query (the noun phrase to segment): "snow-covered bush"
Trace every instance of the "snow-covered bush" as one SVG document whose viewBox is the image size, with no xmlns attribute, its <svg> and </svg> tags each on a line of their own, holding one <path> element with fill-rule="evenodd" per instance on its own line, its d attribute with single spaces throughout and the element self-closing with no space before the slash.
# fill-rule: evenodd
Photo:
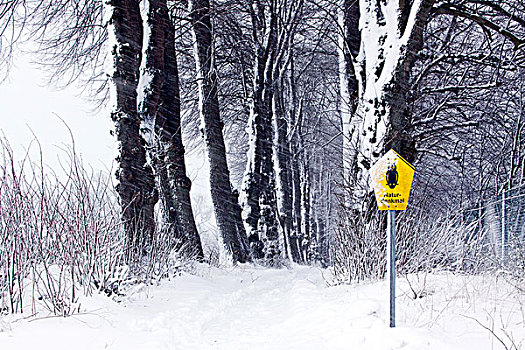
<svg viewBox="0 0 525 350">
<path fill-rule="evenodd" d="M 463 220 L 463 212 L 437 214 L 422 208 L 413 207 L 404 212 L 397 212 L 396 225 L 396 268 L 398 273 L 405 274 L 420 272 L 429 272 L 437 269 L 457 272 L 478 273 L 499 268 L 495 244 L 490 238 L 488 228 L 482 227 L 477 223 Z M 367 218 L 357 215 L 349 215 L 348 211 L 342 211 L 340 224 L 332 249 L 335 275 L 340 282 L 357 281 L 382 278 L 386 268 L 386 213 L 375 210 Z"/>
<path fill-rule="evenodd" d="M 339 223 L 331 248 L 331 253 L 335 278 L 341 283 L 347 283 L 353 281 L 361 281 L 371 279 L 379 279 L 385 274 L 386 268 L 386 262 L 385 258 L 386 250 L 386 217 L 373 213 L 370 217 L 366 217 L 353 210 L 341 210 Z"/>
<path fill-rule="evenodd" d="M 428 272 L 436 269 L 474 273 L 482 272 L 494 268 L 494 257 L 495 252 L 493 242 L 487 239 L 487 233 L 485 229 L 480 229 L 476 222 L 463 221 L 461 211 L 450 213 L 437 214 L 423 208 L 413 207 L 410 211 L 400 212 L 398 226 L 396 234 L 396 263 L 398 272 L 405 274 L 424 271 Z"/>
<path fill-rule="evenodd" d="M 27 156 L 17 163 L 7 140 L 1 140 L 3 161 L 0 165 L 0 291 L 2 310 L 6 312 L 24 312 L 29 302 L 34 313 L 37 300 L 55 314 L 68 314 L 72 312 L 79 290 L 84 294 L 90 294 L 98 286 L 106 285 L 114 272 L 115 266 L 122 265 L 122 236 L 118 207 L 110 179 L 107 175 L 86 170 L 75 153 L 70 151 L 61 175 L 43 165 L 42 158 L 36 164 Z"/>
<path fill-rule="evenodd" d="M 86 169 L 73 150 L 68 151 L 66 160 L 60 174 L 45 166 L 40 158 L 36 164 L 27 156 L 18 163 L 6 139 L 0 141 L 3 159 L 0 165 L 0 313 L 28 312 L 36 313 L 39 305 L 55 314 L 68 315 L 76 311 L 78 295 L 89 295 L 96 291 L 111 295 L 124 293 L 127 286 L 138 281 L 149 281 L 171 275 L 181 270 L 192 268 L 189 257 L 193 254 L 172 239 L 166 230 L 157 230 L 146 255 L 139 261 L 127 265 L 125 257 L 125 239 L 117 196 L 109 174 L 99 173 Z"/>
</svg>

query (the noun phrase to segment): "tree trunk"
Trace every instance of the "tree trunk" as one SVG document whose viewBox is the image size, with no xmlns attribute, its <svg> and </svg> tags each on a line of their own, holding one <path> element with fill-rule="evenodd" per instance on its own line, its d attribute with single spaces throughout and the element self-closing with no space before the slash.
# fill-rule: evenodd
<svg viewBox="0 0 525 350">
<path fill-rule="evenodd" d="M 243 215 L 250 244 L 255 257 L 272 260 L 279 254 L 278 234 L 276 218 L 276 202 L 274 185 L 274 172 L 272 160 L 272 144 L 273 140 L 272 115 L 270 109 L 270 94 L 262 85 L 256 82 L 253 102 L 250 115 L 249 126 L 251 131 L 247 167 L 243 181 Z"/>
<path fill-rule="evenodd" d="M 109 32 L 112 39 L 111 54 L 113 58 L 113 70 L 110 74 L 115 94 L 114 98 L 115 104 L 111 117 L 115 124 L 115 131 L 119 145 L 118 167 L 116 175 L 118 180 L 117 191 L 119 195 L 127 241 L 126 246 L 127 260 L 131 262 L 137 259 L 146 252 L 155 231 L 154 206 L 158 198 L 151 168 L 147 165 L 144 141 L 140 134 L 140 121 L 137 110 L 137 87 L 139 79 L 143 32 L 139 6 L 139 2 L 131 0 L 111 0 L 106 3 L 111 16 L 109 22 L 110 28 Z"/>
<path fill-rule="evenodd" d="M 303 257 L 303 261 L 307 262 L 311 262 L 310 258 L 311 258 L 309 250 L 311 245 L 313 245 L 311 234 L 311 214 L 310 191 L 310 174 L 309 163 L 307 158 L 307 154 L 303 151 L 300 167 L 301 180 L 300 184 L 301 202 L 301 217 L 302 221 L 301 234 L 302 232 L 301 250 Z"/>
<path fill-rule="evenodd" d="M 312 201 L 311 208 L 312 234 L 315 238 L 311 241 L 315 244 L 311 248 L 313 261 L 315 261 L 326 267 L 329 261 L 328 246 L 328 241 L 327 222 L 325 221 L 328 215 L 329 209 L 330 197 L 328 191 L 330 181 L 329 176 L 330 172 L 325 170 L 325 161 L 326 155 L 322 152 L 317 154 L 314 161 L 315 165 L 316 177 L 312 176 L 311 193 Z"/>
<path fill-rule="evenodd" d="M 297 139 L 300 136 L 293 136 L 290 144 L 291 154 L 291 176 L 293 223 L 293 228 L 290 237 L 290 244 L 293 261 L 299 263 L 305 263 L 304 257 L 301 253 L 301 246 L 303 241 L 301 207 L 301 178 L 299 156 L 299 143 Z"/>
<path fill-rule="evenodd" d="M 183 251 L 187 255 L 202 259 L 203 255 L 202 247 L 194 219 L 190 197 L 191 180 L 186 176 L 184 149 L 182 142 L 180 112 L 180 96 L 178 70 L 174 45 L 175 44 L 174 27 L 170 19 L 166 0 L 150 0 L 145 2 L 148 17 L 145 25 L 147 29 L 145 57 L 141 87 L 143 95 L 141 103 L 145 127 L 152 154 L 152 158 L 157 174 L 163 208 L 164 219 L 175 240 L 175 246 Z"/>
<path fill-rule="evenodd" d="M 271 102 L 272 104 L 274 78 L 273 74 L 277 40 L 277 14 L 272 1 L 269 11 L 270 19 L 267 31 L 264 17 L 260 11 L 256 13 L 252 6 L 252 24 L 254 28 L 254 39 L 256 51 L 254 74 L 254 84 L 249 122 L 249 146 L 247 166 L 242 185 L 242 191 L 243 218 L 254 257 L 259 258 L 264 258 L 269 264 L 273 264 L 280 254 L 278 224 L 276 216 L 277 210 L 272 153 L 273 135 Z"/>
<path fill-rule="evenodd" d="M 209 0 L 189 0 L 189 6 L 194 38 L 194 53 L 197 70 L 197 79 L 199 90 L 199 107 L 204 138 L 210 169 L 210 186 L 215 215 L 224 246 L 235 262 L 244 262 L 252 260 L 245 230 L 242 221 L 240 208 L 237 199 L 232 190 L 223 134 L 223 125 L 220 116 L 218 93 L 218 85 L 213 48 L 213 30 L 210 15 L 210 5 Z"/>
<path fill-rule="evenodd" d="M 389 148 L 393 148 L 410 162 L 415 158 L 414 144 L 410 137 L 410 118 L 407 107 L 409 77 L 416 55 L 422 44 L 423 29 L 429 15 L 434 0 L 417 0 L 413 2 L 398 1 L 390 1 L 385 4 L 368 0 L 361 0 L 359 4 L 359 17 L 368 24 L 360 30 L 360 39 L 359 54 L 354 60 L 354 75 L 358 82 L 358 103 L 352 117 L 352 124 L 358 127 L 344 129 L 344 137 L 350 143 L 351 152 L 345 154 L 345 163 L 349 164 L 356 176 L 352 186 L 354 209 L 361 203 L 370 203 L 370 194 L 368 170 Z M 345 7 L 348 17 L 355 5 Z M 369 204 L 363 209 L 368 211 Z"/>
<path fill-rule="evenodd" d="M 301 192 L 300 188 L 301 178 L 299 166 L 299 156 L 302 151 L 301 140 L 302 110 L 303 102 L 297 100 L 297 91 L 295 77 L 295 66 L 293 56 L 290 63 L 290 69 L 288 77 L 288 86 L 289 102 L 288 109 L 290 112 L 290 120 L 292 121 L 288 131 L 289 137 L 288 149 L 290 156 L 290 163 L 289 180 L 291 193 L 292 227 L 290 235 L 290 248 L 292 260 L 297 263 L 305 263 L 301 251 L 302 234 L 301 231 L 302 226 L 301 213 Z"/>
<path fill-rule="evenodd" d="M 283 84 L 279 83 L 275 89 L 272 102 L 274 135 L 273 150 L 275 173 L 277 206 L 278 210 L 280 227 L 283 234 L 283 240 L 285 251 L 285 255 L 291 256 L 290 247 L 290 237 L 292 225 L 292 213 L 289 168 L 290 159 L 289 154 L 289 150 L 287 137 L 288 125 L 284 115 L 282 89 Z"/>
<path fill-rule="evenodd" d="M 359 21 L 359 1 L 353 0 L 339 0 L 338 7 L 338 24 L 340 32 L 338 38 L 339 79 L 340 97 L 339 106 L 343 135 L 343 182 L 346 188 L 353 188 L 356 181 L 356 161 L 358 144 L 357 139 L 354 135 L 358 127 L 356 120 L 358 119 L 355 115 L 358 99 L 358 82 L 353 63 L 359 52 L 360 44 L 360 32 L 358 27 Z M 345 204 L 348 205 L 352 202 L 351 193 L 347 190 Z"/>
</svg>

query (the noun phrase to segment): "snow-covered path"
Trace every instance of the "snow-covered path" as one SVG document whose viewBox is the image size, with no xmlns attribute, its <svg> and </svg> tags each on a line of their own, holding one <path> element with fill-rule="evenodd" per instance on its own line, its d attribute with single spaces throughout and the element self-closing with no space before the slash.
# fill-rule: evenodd
<svg viewBox="0 0 525 350">
<path fill-rule="evenodd" d="M 141 287 L 118 304 L 103 295 L 83 299 L 82 304 L 83 313 L 67 318 L 52 318 L 29 319 L 8 323 L 9 317 L 0 319 L 0 349 L 228 349 L 451 349 L 496 349 L 503 348 L 487 331 L 465 315 L 484 323 L 491 310 L 497 313 L 501 309 L 506 318 L 506 331 L 512 331 L 516 342 L 525 337 L 525 329 L 522 298 L 493 300 L 484 288 L 490 286 L 487 279 L 478 279 L 470 287 L 465 285 L 465 279 L 441 276 L 433 282 L 412 280 L 413 287 L 424 287 L 427 297 L 415 300 L 408 297 L 409 286 L 406 280 L 400 279 L 398 294 L 398 327 L 391 330 L 386 322 L 387 298 L 385 282 L 354 286 L 328 286 L 327 272 L 316 268 L 298 267 L 291 269 L 271 270 L 249 267 L 236 268 L 230 271 L 201 267 L 198 276 L 186 275 L 164 282 L 160 286 Z M 507 295 L 505 290 L 499 290 L 495 295 Z M 480 299 L 474 294 L 478 292 L 485 297 Z"/>
</svg>

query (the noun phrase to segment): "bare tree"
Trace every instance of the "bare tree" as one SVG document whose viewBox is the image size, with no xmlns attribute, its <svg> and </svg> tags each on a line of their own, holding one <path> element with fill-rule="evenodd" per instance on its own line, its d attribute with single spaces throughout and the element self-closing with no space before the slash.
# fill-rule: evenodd
<svg viewBox="0 0 525 350">
<path fill-rule="evenodd" d="M 238 196 L 234 194 L 230 181 L 230 174 L 226 157 L 226 149 L 223 134 L 223 123 L 220 115 L 217 74 L 215 64 L 216 59 L 213 44 L 213 29 L 210 14 L 210 2 L 206 0 L 192 0 L 188 2 L 194 40 L 194 51 L 197 73 L 197 81 L 199 89 L 199 108 L 202 128 L 210 169 L 210 186 L 215 215 L 224 246 L 235 262 L 245 262 L 251 260 L 250 249 L 241 217 L 241 209 L 238 203 Z"/>
</svg>

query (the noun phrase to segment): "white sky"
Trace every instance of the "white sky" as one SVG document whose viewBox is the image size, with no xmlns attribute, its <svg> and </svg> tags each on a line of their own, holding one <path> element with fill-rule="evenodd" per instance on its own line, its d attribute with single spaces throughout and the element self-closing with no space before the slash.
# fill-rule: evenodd
<svg viewBox="0 0 525 350">
<path fill-rule="evenodd" d="M 80 88 L 73 86 L 61 91 L 46 86 L 45 73 L 29 63 L 26 56 L 20 55 L 15 59 L 15 64 L 9 75 L 8 80 L 0 85 L 0 129 L 8 140 L 15 152 L 20 157 L 34 138 L 33 132 L 43 146 L 44 162 L 55 168 L 57 156 L 62 153 L 61 148 L 71 144 L 69 133 L 61 118 L 66 122 L 73 134 L 77 151 L 82 157 L 86 164 L 97 170 L 109 169 L 115 157 L 114 150 L 114 139 L 109 133 L 113 126 L 108 112 L 101 110 L 95 115 L 92 111 L 94 106 L 79 96 Z M 34 144 L 32 154 L 36 153 L 36 148 Z"/>
</svg>

